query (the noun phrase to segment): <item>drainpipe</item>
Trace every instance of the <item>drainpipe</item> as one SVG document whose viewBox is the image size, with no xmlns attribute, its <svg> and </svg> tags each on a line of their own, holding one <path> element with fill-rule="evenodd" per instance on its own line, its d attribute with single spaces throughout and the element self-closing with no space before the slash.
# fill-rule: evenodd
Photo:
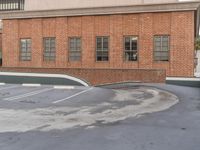
<svg viewBox="0 0 200 150">
<path fill-rule="evenodd" d="M 196 12 L 196 32 L 195 35 L 196 33 L 196 38 L 200 37 L 199 36 L 200 24 L 200 5 Z"/>
</svg>

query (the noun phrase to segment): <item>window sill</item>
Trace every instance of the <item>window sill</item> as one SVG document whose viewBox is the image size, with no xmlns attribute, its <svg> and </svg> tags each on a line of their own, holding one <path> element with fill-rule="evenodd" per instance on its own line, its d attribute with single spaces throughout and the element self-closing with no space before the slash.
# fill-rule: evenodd
<svg viewBox="0 0 200 150">
<path fill-rule="evenodd" d="M 162 63 L 167 64 L 165 63 L 170 63 L 170 61 L 153 61 L 153 63 Z"/>
<path fill-rule="evenodd" d="M 95 63 L 110 63 L 110 61 L 95 61 Z"/>
<path fill-rule="evenodd" d="M 73 63 L 71 64 L 76 63 L 82 63 L 82 61 L 78 60 L 80 61 L 68 61 L 68 63 Z"/>
<path fill-rule="evenodd" d="M 18 62 L 31 62 L 31 60 L 21 60 Z"/>
<path fill-rule="evenodd" d="M 139 61 L 123 61 L 123 63 L 139 63 Z"/>
</svg>

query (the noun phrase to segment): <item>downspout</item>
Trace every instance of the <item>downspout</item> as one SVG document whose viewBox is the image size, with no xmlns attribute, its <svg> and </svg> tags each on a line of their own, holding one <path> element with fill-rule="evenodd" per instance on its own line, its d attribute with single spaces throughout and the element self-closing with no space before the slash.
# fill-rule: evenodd
<svg viewBox="0 0 200 150">
<path fill-rule="evenodd" d="M 200 6 L 199 6 L 196 12 L 196 31 L 195 35 L 196 33 L 195 38 L 197 38 L 199 37 L 200 25 Z"/>
<path fill-rule="evenodd" d="M 195 18 L 196 16 L 195 20 L 196 26 L 195 31 L 196 29 L 195 38 L 195 39 L 200 38 L 200 34 L 199 36 L 200 32 L 200 4 L 196 11 Z M 198 77 L 199 76 L 200 78 L 199 74 L 200 76 L 199 71 L 199 67 L 198 67 L 200 64 L 199 65 L 199 60 L 200 58 L 198 58 L 198 53 L 195 47 L 194 58 L 194 76 Z"/>
</svg>

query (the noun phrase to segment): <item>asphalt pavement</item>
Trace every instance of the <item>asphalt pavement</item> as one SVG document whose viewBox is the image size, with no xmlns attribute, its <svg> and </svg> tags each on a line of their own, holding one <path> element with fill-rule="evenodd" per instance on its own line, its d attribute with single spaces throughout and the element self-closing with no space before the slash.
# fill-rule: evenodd
<svg viewBox="0 0 200 150">
<path fill-rule="evenodd" d="M 200 144 L 200 88 L 196 88 L 162 84 L 136 84 L 108 86 L 103 88 L 93 87 L 71 86 L 31 85 L 8 84 L 4 85 L 0 85 L 0 150 L 93 150 L 170 150 L 199 150 Z"/>
</svg>

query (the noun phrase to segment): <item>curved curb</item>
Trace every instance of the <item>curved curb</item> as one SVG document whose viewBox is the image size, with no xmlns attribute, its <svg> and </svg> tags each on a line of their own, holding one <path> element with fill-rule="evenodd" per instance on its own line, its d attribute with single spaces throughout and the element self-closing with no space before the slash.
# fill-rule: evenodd
<svg viewBox="0 0 200 150">
<path fill-rule="evenodd" d="M 11 72 L 0 72 L 0 75 L 5 76 L 9 76 L 24 77 L 35 77 L 50 78 L 58 78 L 70 80 L 78 83 L 84 86 L 88 87 L 89 85 L 88 83 L 82 80 L 68 75 L 58 74 L 51 74 L 35 73 L 27 73 Z"/>
</svg>

